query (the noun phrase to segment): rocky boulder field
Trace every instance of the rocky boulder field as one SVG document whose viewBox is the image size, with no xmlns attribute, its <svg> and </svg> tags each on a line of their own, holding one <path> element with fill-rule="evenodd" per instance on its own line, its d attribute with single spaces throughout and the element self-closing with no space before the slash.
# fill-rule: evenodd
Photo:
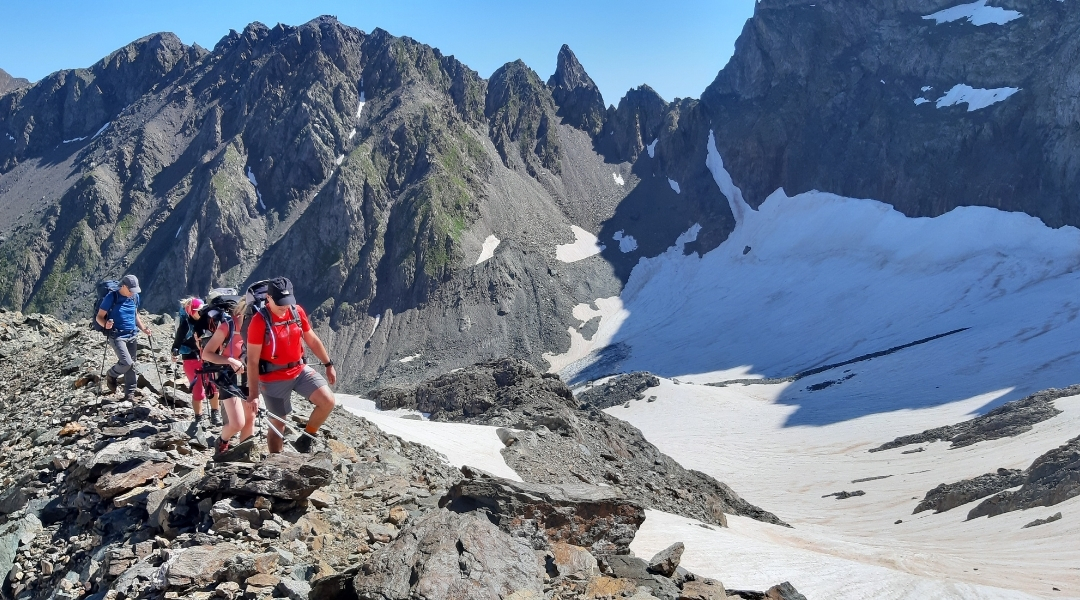
<svg viewBox="0 0 1080 600">
<path fill-rule="evenodd" d="M 572 599 L 631 598 L 638 599 L 803 598 L 786 582 L 765 591 L 726 591 L 723 584 L 680 569 L 681 543 L 648 559 L 631 556 L 629 545 L 646 516 L 644 509 L 663 494 L 628 493 L 634 486 L 606 485 L 569 474 L 542 482 L 523 469 L 524 484 L 465 467 L 457 470 L 431 449 L 387 435 L 365 419 L 337 409 L 323 428 L 315 453 L 268 455 L 260 436 L 215 461 L 212 456 L 213 433 L 195 419 L 184 383 L 162 349 L 174 325 L 169 317 L 149 317 L 155 336 L 139 344 L 139 388 L 134 402 L 123 402 L 107 391 L 100 373 L 113 360 L 99 333 L 46 316 L 0 311 L 0 478 L 0 570 L 7 574 L 0 593 L 6 598 L 181 598 L 402 599 L 411 598 Z M 581 418 L 563 382 L 509 360 L 473 367 L 467 373 L 517 372 L 516 384 L 535 385 L 564 401 L 568 423 Z M 757 510 L 763 521 L 776 518 L 731 496 L 690 496 L 674 494 L 673 505 L 695 515 L 701 505 L 716 510 Z M 546 425 L 524 419 L 529 401 L 501 407 L 497 414 L 534 437 L 574 438 L 574 429 L 541 434 Z M 677 480 L 706 480 L 653 450 L 642 453 Z M 628 445 L 623 456 L 598 460 L 618 464 L 652 446 L 641 438 Z M 622 421 L 594 417 L 587 420 L 595 433 Z M 715 512 L 711 521 L 723 523 L 723 512 Z"/>
</svg>

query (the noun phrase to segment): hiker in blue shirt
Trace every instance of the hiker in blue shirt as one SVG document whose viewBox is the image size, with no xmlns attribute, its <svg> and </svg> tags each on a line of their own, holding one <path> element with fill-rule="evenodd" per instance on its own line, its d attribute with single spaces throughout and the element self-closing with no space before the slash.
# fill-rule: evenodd
<svg viewBox="0 0 1080 600">
<path fill-rule="evenodd" d="M 97 323 L 105 330 L 118 360 L 109 370 L 106 377 L 107 386 L 112 393 L 116 393 L 119 378 L 124 377 L 124 400 L 132 402 L 137 384 L 137 374 L 134 367 L 137 350 L 137 336 L 139 329 L 149 336 L 151 332 L 148 326 L 143 323 L 138 313 L 141 290 L 136 276 L 128 274 L 121 278 L 119 290 L 105 295 L 96 316 Z"/>
</svg>

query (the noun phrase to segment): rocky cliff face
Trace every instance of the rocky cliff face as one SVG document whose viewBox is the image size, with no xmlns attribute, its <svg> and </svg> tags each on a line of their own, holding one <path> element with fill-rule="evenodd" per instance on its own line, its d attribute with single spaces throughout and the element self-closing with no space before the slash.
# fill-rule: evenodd
<svg viewBox="0 0 1080 600">
<path fill-rule="evenodd" d="M 780 186 L 793 193 L 814 189 L 886 201 L 908 215 L 935 216 L 961 205 L 978 205 L 1031 213 L 1053 226 L 1078 223 L 1076 152 L 1080 138 L 1080 105 L 1077 100 L 1080 15 L 1066 2 L 1016 1 L 993 2 L 972 19 L 938 13 L 960 3 L 943 0 L 875 0 L 868 2 L 817 3 L 786 0 L 763 0 L 740 37 L 734 58 L 702 95 L 702 105 L 716 129 L 718 147 L 752 206 Z M 957 103 L 965 89 L 994 90 L 1000 101 L 982 107 L 986 93 L 968 92 L 971 102 Z"/>
<path fill-rule="evenodd" d="M 609 107 L 569 47 L 560 49 L 556 71 L 546 84 L 525 63 L 509 63 L 485 80 L 453 57 L 411 39 L 356 30 L 324 17 L 298 27 L 251 25 L 222 39 L 212 50 L 186 46 L 169 33 L 142 38 L 87 69 L 63 71 L 0 96 L 0 305 L 70 315 L 88 309 L 93 281 L 129 270 L 144 278 L 149 309 L 170 309 L 178 297 L 281 273 L 292 278 L 353 389 L 409 380 L 496 356 L 513 355 L 545 367 L 543 355 L 567 350 L 573 306 L 617 294 L 640 257 L 658 255 L 696 223 L 702 228 L 687 252 L 707 252 L 725 240 L 736 220 L 705 162 L 710 134 L 734 181 L 754 207 L 781 186 L 790 194 L 813 188 L 890 203 L 909 215 L 936 215 L 963 204 L 1027 211 L 1053 225 L 1078 224 L 1078 16 L 1068 3 L 1012 0 L 958 17 L 947 0 L 802 1 L 762 0 L 737 43 L 735 55 L 699 99 L 664 99 L 644 85 Z M 599 256 L 569 264 L 556 259 L 555 246 L 572 242 L 571 224 L 595 233 L 605 247 Z"/>
</svg>

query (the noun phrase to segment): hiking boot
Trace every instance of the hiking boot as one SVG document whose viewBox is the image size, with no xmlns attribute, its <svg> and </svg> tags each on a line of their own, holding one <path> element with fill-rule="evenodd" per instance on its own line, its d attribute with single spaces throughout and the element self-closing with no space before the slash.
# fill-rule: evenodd
<svg viewBox="0 0 1080 600">
<path fill-rule="evenodd" d="M 215 457 L 223 454 L 229 451 L 230 447 L 229 440 L 225 439 L 219 439 L 216 445 L 215 450 Z"/>
<path fill-rule="evenodd" d="M 135 400 L 134 395 L 132 392 L 126 392 L 123 397 L 123 401 L 130 402 L 134 403 Z"/>
<path fill-rule="evenodd" d="M 303 433 L 291 444 L 299 453 L 311 453 L 314 440 L 309 434 Z"/>
<path fill-rule="evenodd" d="M 219 410 L 211 410 L 209 420 L 212 426 L 218 427 L 222 426 L 222 422 L 221 413 Z"/>
<path fill-rule="evenodd" d="M 115 394 L 118 388 L 118 379 L 110 374 L 106 374 L 106 385 L 109 390 L 110 394 Z"/>
<path fill-rule="evenodd" d="M 226 448 L 215 452 L 213 459 L 216 462 L 254 462 L 252 458 L 252 450 L 255 448 L 256 436 L 251 436 L 235 445 L 229 443 Z"/>
</svg>

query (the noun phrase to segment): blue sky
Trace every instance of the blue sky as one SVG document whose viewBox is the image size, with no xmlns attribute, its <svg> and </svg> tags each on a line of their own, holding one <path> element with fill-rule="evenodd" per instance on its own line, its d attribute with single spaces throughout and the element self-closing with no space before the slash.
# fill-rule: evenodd
<svg viewBox="0 0 1080 600">
<path fill-rule="evenodd" d="M 395 35 L 406 35 L 452 54 L 486 78 L 502 64 L 521 58 L 545 80 L 554 71 L 557 52 L 567 42 L 601 89 L 606 102 L 613 105 L 630 88 L 647 82 L 667 100 L 677 97 L 698 97 L 730 57 L 734 43 L 746 19 L 752 15 L 755 0 L 687 0 L 671 3 L 654 0 L 550 0 L 532 3 L 472 0 L 459 2 L 408 0 L 384 1 L 352 0 L 308 0 L 303 2 L 275 0 L 191 0 L 154 2 L 123 0 L 33 0 L 1 0 L 0 11 L 0 67 L 12 75 L 35 80 L 59 69 L 89 66 L 110 52 L 144 35 L 161 31 L 173 31 L 184 41 L 210 48 L 231 29 L 239 30 L 252 21 L 298 25 L 324 13 L 335 15 L 344 23 L 369 32 L 378 26 Z"/>
</svg>

